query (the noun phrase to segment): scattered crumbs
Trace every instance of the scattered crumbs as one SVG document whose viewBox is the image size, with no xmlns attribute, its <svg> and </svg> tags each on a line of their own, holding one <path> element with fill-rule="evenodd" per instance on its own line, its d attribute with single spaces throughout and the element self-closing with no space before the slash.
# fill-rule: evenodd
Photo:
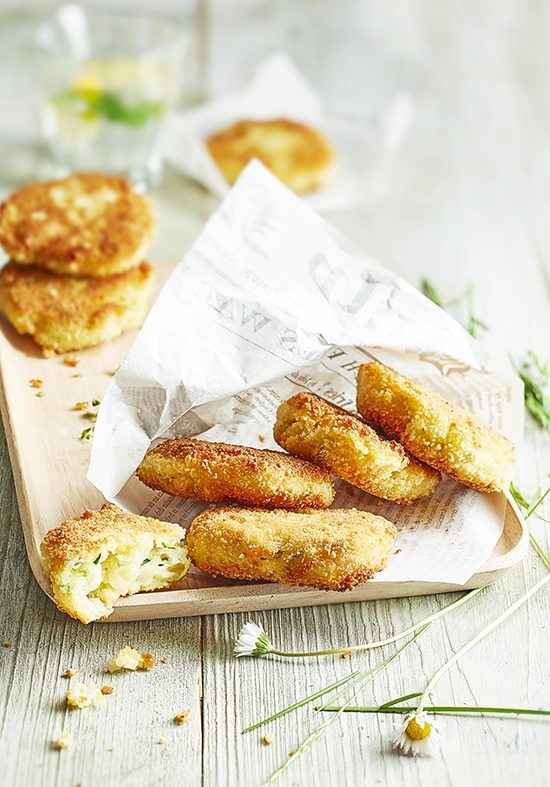
<svg viewBox="0 0 550 787">
<path fill-rule="evenodd" d="M 45 392 L 42 390 L 40 390 L 34 395 L 38 398 L 42 398 L 45 396 Z"/>
<path fill-rule="evenodd" d="M 67 707 L 71 709 L 80 709 L 92 706 L 97 706 L 100 702 L 102 698 L 101 692 L 98 687 L 93 684 L 76 683 L 66 692 L 66 699 Z"/>
<path fill-rule="evenodd" d="M 107 749 L 108 752 L 113 752 L 115 751 L 115 747 L 114 746 L 112 746 L 108 748 Z"/>
<path fill-rule="evenodd" d="M 266 438 L 265 437 L 264 435 L 258 435 L 258 440 L 260 443 L 264 443 Z"/>
<path fill-rule="evenodd" d="M 29 383 L 30 387 L 35 388 L 42 388 L 44 382 L 40 379 L 38 379 L 33 378 L 29 380 Z"/>
<path fill-rule="evenodd" d="M 396 550 L 395 550 L 394 554 L 396 555 L 400 553 L 401 553 L 402 549 L 400 548 Z"/>
<path fill-rule="evenodd" d="M 176 724 L 181 726 L 182 725 L 189 719 L 190 715 L 190 709 L 185 709 L 180 713 L 175 716 L 173 720 Z"/>
<path fill-rule="evenodd" d="M 97 407 L 100 405 L 101 401 L 101 400 L 97 398 L 93 398 L 91 403 L 92 405 L 92 407 Z"/>
<path fill-rule="evenodd" d="M 108 671 L 112 673 L 125 670 L 130 671 L 149 671 L 156 665 L 156 659 L 151 653 L 140 653 L 132 647 L 126 646 L 119 651 L 119 652 L 109 663 L 107 667 Z"/>
<path fill-rule="evenodd" d="M 156 663 L 156 658 L 150 653 L 142 653 L 142 662 L 138 669 L 145 671 L 149 671 L 154 667 Z"/>
<path fill-rule="evenodd" d="M 344 659 L 348 659 L 350 658 L 352 654 L 350 650 L 347 650 L 341 653 L 341 658 Z"/>
<path fill-rule="evenodd" d="M 295 751 L 291 750 L 288 754 L 288 755 L 291 759 L 296 753 Z"/>
<path fill-rule="evenodd" d="M 76 402 L 74 406 L 74 410 L 79 411 L 83 411 L 88 409 L 89 403 L 86 401 L 79 401 L 81 402 Z"/>
<path fill-rule="evenodd" d="M 157 744 L 164 745 L 167 743 L 167 739 L 164 737 L 160 737 Z"/>
<path fill-rule="evenodd" d="M 62 675 L 62 677 L 70 679 L 71 678 L 75 675 L 77 671 L 70 668 L 65 670 L 65 671 Z"/>
<path fill-rule="evenodd" d="M 95 422 L 97 418 L 97 413 L 94 412 L 89 410 L 85 410 L 87 411 L 82 414 L 83 419 L 84 418 Z"/>
<path fill-rule="evenodd" d="M 63 364 L 69 367 L 74 368 L 79 364 L 79 360 L 77 357 L 68 355 L 70 356 L 65 356 L 63 359 Z"/>
<path fill-rule="evenodd" d="M 162 657 L 160 660 L 160 663 L 164 664 L 168 664 L 168 659 L 166 657 Z"/>
<path fill-rule="evenodd" d="M 270 735 L 266 734 L 264 735 L 263 735 L 261 739 L 261 743 L 265 746 L 269 746 L 273 743 L 273 739 Z"/>
<path fill-rule="evenodd" d="M 102 695 L 109 695 L 113 693 L 114 692 L 114 688 L 115 687 L 107 685 L 103 685 L 100 690 Z"/>
<path fill-rule="evenodd" d="M 71 378 L 80 378 L 83 376 L 79 373 L 76 373 L 71 375 Z"/>
<path fill-rule="evenodd" d="M 11 642 L 4 642 L 3 644 L 3 648 L 7 649 L 11 649 L 13 647 Z"/>
<path fill-rule="evenodd" d="M 110 371 L 108 371 L 105 373 L 109 376 L 113 376 L 117 373 L 118 369 L 119 368 Z"/>
<path fill-rule="evenodd" d="M 57 738 L 52 741 L 52 747 L 57 750 L 67 749 L 70 745 L 71 746 L 74 740 L 74 734 L 68 731 L 62 731 Z"/>
</svg>

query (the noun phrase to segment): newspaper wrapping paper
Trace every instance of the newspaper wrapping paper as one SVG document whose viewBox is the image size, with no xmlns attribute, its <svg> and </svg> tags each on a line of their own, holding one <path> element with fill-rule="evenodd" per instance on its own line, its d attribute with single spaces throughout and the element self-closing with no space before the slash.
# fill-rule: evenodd
<svg viewBox="0 0 550 787">
<path fill-rule="evenodd" d="M 163 136 L 163 154 L 170 164 L 199 182 L 220 198 L 226 197 L 230 188 L 209 152 L 205 142 L 210 135 L 240 120 L 286 118 L 318 128 L 333 142 L 338 156 L 337 168 L 331 180 L 318 190 L 303 197 L 315 210 L 326 211 L 350 207 L 358 201 L 360 194 L 360 180 L 353 162 L 357 160 L 357 154 L 364 146 L 364 135 L 357 126 L 327 117 L 323 110 L 320 98 L 286 53 L 278 51 L 260 64 L 250 85 L 243 90 L 216 98 L 186 112 L 168 117 Z"/>
<path fill-rule="evenodd" d="M 125 361 L 112 380 L 99 409 L 88 476 L 106 498 L 128 510 L 188 525 L 205 504 L 151 491 L 135 478 L 135 470 L 152 443 L 163 437 L 186 436 L 276 449 L 271 430 L 279 402 L 300 390 L 310 390 L 344 408 L 355 411 L 355 374 L 359 364 L 375 357 L 463 405 L 517 442 L 522 432 L 522 389 L 514 379 L 504 380 L 490 371 L 480 348 L 456 321 L 403 280 L 360 252 L 256 162 L 251 163 L 195 243 L 175 269 L 153 307 Z M 431 497 L 410 506 L 399 506 L 373 497 L 341 481 L 333 507 L 356 506 L 385 516 L 397 525 L 396 554 L 375 580 L 465 583 L 487 559 L 501 535 L 506 501 L 503 494 L 480 494 L 445 478 Z M 192 571 L 187 582 L 200 584 L 202 575 Z M 220 580 L 202 579 L 203 584 L 220 584 Z"/>
</svg>

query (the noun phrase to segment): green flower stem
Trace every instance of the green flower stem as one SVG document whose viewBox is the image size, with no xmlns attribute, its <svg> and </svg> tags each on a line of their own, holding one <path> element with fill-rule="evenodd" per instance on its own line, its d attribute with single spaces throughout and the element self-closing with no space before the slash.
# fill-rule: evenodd
<svg viewBox="0 0 550 787">
<path fill-rule="evenodd" d="M 249 726 L 243 729 L 241 733 L 246 733 L 252 731 L 305 705 L 319 698 L 341 686 L 349 682 L 354 678 L 361 674 L 358 670 L 349 675 L 313 694 L 264 719 Z"/>
<path fill-rule="evenodd" d="M 416 713 L 422 713 L 427 697 L 439 680 L 450 668 L 454 664 L 473 647 L 495 629 L 547 583 L 550 579 L 550 573 L 548 573 L 542 579 L 492 622 L 483 629 L 454 654 L 450 659 L 439 668 L 427 684 L 420 698 Z"/>
<path fill-rule="evenodd" d="M 437 706 L 424 706 L 423 712 L 428 713 L 457 714 L 463 713 L 504 715 L 503 714 L 523 715 L 550 716 L 550 711 L 526 708 L 487 707 L 483 706 L 449 706 L 439 705 Z M 385 705 L 377 706 L 347 706 L 343 712 L 374 713 L 390 713 L 405 714 L 418 712 L 416 706 L 396 706 L 386 703 Z M 341 710 L 341 706 L 333 705 L 326 705 L 320 709 L 325 712 L 337 712 Z M 417 694 L 411 695 L 411 697 L 418 696 Z"/>
<path fill-rule="evenodd" d="M 470 591 L 442 609 L 430 615 L 414 624 L 408 628 L 391 637 L 373 642 L 346 647 L 333 648 L 316 651 L 292 652 L 277 649 L 270 646 L 268 653 L 284 657 L 313 657 L 363 651 L 388 645 L 408 636 L 423 627 L 429 624 L 465 603 L 484 589 L 483 586 Z"/>
<path fill-rule="evenodd" d="M 309 735 L 290 756 L 287 760 L 280 765 L 268 778 L 260 787 L 266 787 L 274 782 L 283 771 L 312 744 L 323 735 L 327 728 L 338 719 L 361 690 L 369 683 L 395 659 L 409 647 L 431 624 L 427 624 L 413 635 L 414 636 L 403 645 L 394 653 L 383 660 L 373 667 L 359 674 L 358 678 L 353 683 L 354 690 L 348 702 L 326 721 L 314 730 Z M 321 710 L 326 709 L 322 706 Z"/>
<path fill-rule="evenodd" d="M 535 537 L 532 532 L 529 532 L 530 541 L 534 549 L 544 563 L 547 569 L 550 570 L 550 558 Z"/>
<path fill-rule="evenodd" d="M 518 505 L 526 511 L 524 518 L 527 520 L 537 509 L 542 503 L 550 492 L 549 486 L 531 505 L 517 486 L 512 483 L 510 485 L 510 493 Z M 530 529 L 529 536 L 531 544 L 549 571 L 550 569 L 550 558 L 538 541 Z M 546 522 L 545 518 L 538 515 L 536 516 Z"/>
<path fill-rule="evenodd" d="M 398 704 L 409 699 L 412 699 L 421 696 L 422 692 L 414 692 L 397 698 L 384 703 L 378 707 L 381 709 L 390 707 Z"/>
<path fill-rule="evenodd" d="M 542 503 L 550 492 L 550 485 L 541 496 L 530 505 L 525 515 L 525 519 L 529 518 Z"/>
</svg>

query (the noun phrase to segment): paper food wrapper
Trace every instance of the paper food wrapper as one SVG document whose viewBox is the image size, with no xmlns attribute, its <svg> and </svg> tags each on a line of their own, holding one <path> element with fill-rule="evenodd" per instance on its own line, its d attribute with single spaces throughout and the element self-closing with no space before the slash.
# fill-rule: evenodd
<svg viewBox="0 0 550 787">
<path fill-rule="evenodd" d="M 321 188 L 303 197 L 317 211 L 326 211 L 349 207 L 358 201 L 360 194 L 360 183 L 354 163 L 364 135 L 359 128 L 326 116 L 319 97 L 288 56 L 281 52 L 272 55 L 260 65 L 250 86 L 244 90 L 217 98 L 187 112 L 174 115 L 168 119 L 163 136 L 163 154 L 168 162 L 185 174 L 201 183 L 213 193 L 222 198 L 226 196 L 230 188 L 210 154 L 205 142 L 210 135 L 240 120 L 286 118 L 318 128 L 331 140 L 338 154 L 338 165 L 332 180 Z"/>
<path fill-rule="evenodd" d="M 374 357 L 473 411 L 516 442 L 522 434 L 522 390 L 515 380 L 493 374 L 480 348 L 457 322 L 404 281 L 358 250 L 288 190 L 258 162 L 251 164 L 175 270 L 155 303 L 124 363 L 112 380 L 99 409 L 88 477 L 109 500 L 128 510 L 188 525 L 206 504 L 154 492 L 137 480 L 134 472 L 151 444 L 159 439 L 181 436 L 277 449 L 271 434 L 278 403 L 300 390 L 309 390 L 350 411 L 355 411 L 355 379 L 358 366 Z M 374 497 L 340 481 L 334 507 L 358 507 L 385 516 L 397 525 L 396 553 L 375 580 L 465 583 L 488 558 L 502 532 L 505 504 L 504 494 L 480 494 L 445 477 L 431 497 L 404 507 Z M 199 572 L 192 570 L 187 581 L 196 585 Z"/>
</svg>

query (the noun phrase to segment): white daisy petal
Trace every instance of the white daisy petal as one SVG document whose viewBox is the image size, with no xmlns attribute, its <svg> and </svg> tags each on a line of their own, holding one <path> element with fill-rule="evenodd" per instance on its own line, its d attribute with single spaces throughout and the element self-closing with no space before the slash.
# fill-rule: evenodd
<svg viewBox="0 0 550 787">
<path fill-rule="evenodd" d="M 432 719 L 428 720 L 426 714 L 420 713 L 421 714 L 414 713 L 408 715 L 398 730 L 393 740 L 393 747 L 399 750 L 401 754 L 417 757 L 430 756 L 435 753 L 439 737 L 439 732 Z"/>
<path fill-rule="evenodd" d="M 242 628 L 235 644 L 234 653 L 235 657 L 248 656 L 261 656 L 268 652 L 271 646 L 267 635 L 263 627 L 259 624 L 252 622 L 247 622 Z"/>
</svg>

